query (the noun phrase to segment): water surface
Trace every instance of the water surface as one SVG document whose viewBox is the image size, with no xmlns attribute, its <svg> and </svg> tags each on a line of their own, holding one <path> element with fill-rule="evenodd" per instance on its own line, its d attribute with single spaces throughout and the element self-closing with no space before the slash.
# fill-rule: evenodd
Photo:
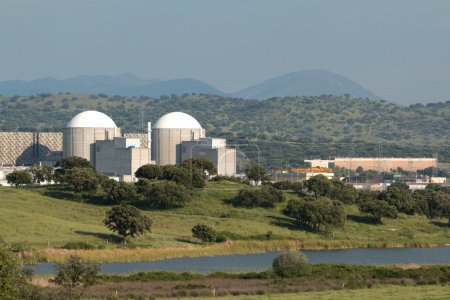
<svg viewBox="0 0 450 300">
<path fill-rule="evenodd" d="M 199 273 L 222 272 L 240 272 L 261 271 L 270 268 L 273 260 L 281 252 L 266 252 L 268 253 L 237 255 L 204 257 L 186 258 L 176 258 L 150 262 L 112 263 L 107 263 L 101 264 L 101 272 L 111 274 L 126 274 L 149 271 L 172 271 L 181 272 L 190 271 Z M 315 264 L 322 263 L 368 264 L 376 265 L 393 264 L 450 264 L 450 247 L 437 247 L 433 248 L 412 248 L 376 249 L 368 248 L 337 250 L 306 250 L 302 251 L 308 258 L 310 262 Z M 55 263 L 39 263 L 30 266 L 35 272 L 35 274 L 55 274 Z"/>
</svg>

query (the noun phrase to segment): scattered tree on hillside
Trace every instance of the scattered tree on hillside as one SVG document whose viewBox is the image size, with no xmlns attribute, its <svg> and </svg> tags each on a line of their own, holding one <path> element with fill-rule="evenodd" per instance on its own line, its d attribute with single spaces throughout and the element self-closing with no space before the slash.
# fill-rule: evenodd
<svg viewBox="0 0 450 300">
<path fill-rule="evenodd" d="M 106 212 L 106 217 L 103 222 L 110 231 L 117 232 L 121 237 L 125 243 L 127 239 L 129 237 L 135 238 L 134 237 L 142 234 L 148 231 L 149 232 L 151 231 L 152 221 L 151 219 L 141 213 L 136 207 L 129 205 L 120 205 L 111 208 L 110 210 Z"/>
<path fill-rule="evenodd" d="M 381 223 L 381 218 L 384 217 L 393 219 L 397 218 L 397 210 L 395 206 L 391 205 L 384 201 L 376 200 L 367 200 L 369 201 L 360 202 L 358 206 L 359 206 L 359 209 L 362 213 L 367 214 L 373 217 L 377 223 Z"/>
<path fill-rule="evenodd" d="M 267 171 L 265 167 L 259 164 L 252 164 L 246 168 L 245 173 L 247 177 L 249 180 L 253 180 L 255 183 L 262 182 L 269 180 L 269 176 L 267 175 Z"/>
<path fill-rule="evenodd" d="M 311 200 L 290 200 L 283 212 L 283 214 L 295 219 L 297 223 L 316 231 L 330 230 L 336 227 L 342 227 L 345 223 L 346 215 L 342 203 L 339 201 L 333 201 L 324 197 Z"/>
<path fill-rule="evenodd" d="M 190 194 L 184 185 L 178 184 L 172 181 L 163 180 L 154 182 L 145 187 L 144 196 L 144 200 L 147 205 L 152 208 L 163 209 L 168 209 L 182 207 L 192 198 Z"/>
<path fill-rule="evenodd" d="M 112 202 L 116 204 L 119 204 L 124 201 L 131 200 L 135 199 L 137 195 L 134 186 L 130 184 L 123 182 L 118 182 L 113 179 L 107 179 L 100 182 L 105 193 L 104 199 Z"/>
<path fill-rule="evenodd" d="M 30 184 L 34 181 L 32 181 L 32 176 L 30 172 L 26 170 L 16 170 L 6 175 L 7 182 L 17 188 L 22 185 L 25 185 Z"/>
<path fill-rule="evenodd" d="M 156 180 L 161 179 L 163 174 L 163 170 L 162 167 L 158 165 L 147 164 L 138 168 L 136 172 L 135 171 L 135 176 L 138 178 L 142 178 L 150 180 Z"/>
<path fill-rule="evenodd" d="M 93 168 L 93 166 L 87 159 L 75 156 L 70 156 L 62 159 L 58 161 L 55 165 L 56 168 L 61 168 L 65 170 L 69 169 L 78 168 Z"/>
<path fill-rule="evenodd" d="M 240 189 L 237 195 L 232 199 L 231 198 L 231 203 L 236 206 L 241 206 L 249 208 L 258 207 L 270 208 L 283 201 L 283 196 L 282 192 L 270 186 L 265 185 L 260 188 Z"/>
<path fill-rule="evenodd" d="M 67 169 L 63 177 L 63 182 L 69 185 L 76 194 L 82 194 L 82 193 L 90 195 L 94 194 L 96 192 L 101 180 L 101 176 L 92 168 L 79 168 L 77 167 L 72 169 Z"/>
<path fill-rule="evenodd" d="M 39 184 L 44 181 L 49 182 L 54 179 L 53 178 L 53 167 L 44 165 L 42 166 L 34 166 L 29 169 L 29 171 L 32 175 L 33 182 Z"/>
<path fill-rule="evenodd" d="M 331 180 L 327 179 L 324 175 L 318 175 L 314 176 L 304 182 L 304 186 L 317 197 L 330 195 L 331 192 L 333 188 L 333 184 Z"/>
<path fill-rule="evenodd" d="M 216 234 L 214 230 L 209 226 L 204 224 L 196 224 L 192 229 L 192 234 L 194 238 L 196 238 L 200 239 L 203 243 L 210 242 L 214 242 L 216 239 Z"/>
<path fill-rule="evenodd" d="M 408 214 L 414 214 L 414 204 L 412 196 L 412 192 L 408 189 L 396 186 L 389 186 L 387 190 L 379 194 L 379 199 L 385 201 L 389 204 L 395 206 L 399 212 L 402 212 Z"/>
<path fill-rule="evenodd" d="M 192 159 L 188 159 L 184 160 L 181 166 L 189 170 L 193 169 L 197 169 L 200 173 L 202 176 L 206 176 L 206 174 L 211 175 L 217 174 L 217 169 L 214 163 L 208 158 L 190 158 Z"/>
</svg>

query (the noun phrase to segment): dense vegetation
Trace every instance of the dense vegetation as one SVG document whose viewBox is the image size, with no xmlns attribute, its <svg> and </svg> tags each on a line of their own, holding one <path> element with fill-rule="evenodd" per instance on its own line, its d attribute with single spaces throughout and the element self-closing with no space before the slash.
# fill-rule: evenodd
<svg viewBox="0 0 450 300">
<path fill-rule="evenodd" d="M 74 94 L 67 93 L 58 95 L 44 94 L 27 97 L 0 97 L 0 131 L 28 131 L 41 130 L 60 131 L 68 120 L 77 113 L 88 109 L 95 109 L 108 113 L 125 132 L 145 131 L 145 122 L 150 121 L 154 122 L 165 113 L 176 110 L 183 111 L 196 117 L 206 130 L 208 136 L 227 138 L 230 145 L 236 145 L 255 161 L 259 160 L 266 165 L 277 167 L 286 166 L 286 162 L 292 165 L 299 165 L 304 158 L 327 158 L 337 156 L 368 156 L 373 155 L 396 156 L 431 156 L 437 153 L 441 161 L 450 161 L 449 135 L 450 127 L 450 101 L 443 103 L 418 104 L 404 107 L 382 101 L 372 101 L 341 96 L 299 97 L 274 98 L 261 101 L 246 100 L 210 95 L 161 96 L 160 98 L 142 97 L 127 98 L 118 96 Z"/>
</svg>

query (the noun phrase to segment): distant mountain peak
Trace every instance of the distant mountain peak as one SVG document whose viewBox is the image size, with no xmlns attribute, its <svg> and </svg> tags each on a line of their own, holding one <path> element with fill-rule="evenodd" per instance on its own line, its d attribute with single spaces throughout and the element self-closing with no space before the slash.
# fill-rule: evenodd
<svg viewBox="0 0 450 300">
<path fill-rule="evenodd" d="M 314 69 L 288 73 L 284 75 L 267 80 L 261 83 L 233 93 L 234 96 L 245 98 L 264 99 L 275 97 L 294 96 L 319 96 L 324 94 L 329 95 L 340 95 L 349 94 L 355 97 L 367 98 L 376 100 L 381 98 L 355 82 L 341 75 L 326 70 Z"/>
</svg>

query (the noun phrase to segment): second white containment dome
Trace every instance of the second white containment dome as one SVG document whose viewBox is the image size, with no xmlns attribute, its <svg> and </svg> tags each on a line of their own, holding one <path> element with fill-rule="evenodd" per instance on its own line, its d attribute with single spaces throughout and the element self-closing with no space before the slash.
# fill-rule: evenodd
<svg viewBox="0 0 450 300">
<path fill-rule="evenodd" d="M 152 127 L 152 159 L 155 160 L 158 165 L 181 165 L 181 142 L 196 140 L 205 136 L 205 132 L 198 121 L 193 117 L 188 114 L 181 112 L 171 112 L 161 117 Z"/>
<path fill-rule="evenodd" d="M 101 112 L 95 111 L 85 111 L 80 113 L 75 116 L 67 123 L 66 127 L 69 128 L 115 128 L 117 127 L 114 121 L 110 117 L 105 114 Z"/>
<path fill-rule="evenodd" d="M 157 128 L 174 129 L 179 128 L 188 129 L 201 129 L 201 125 L 195 118 L 188 114 L 181 112 L 172 112 L 163 116 L 154 124 L 153 128 Z"/>
</svg>

